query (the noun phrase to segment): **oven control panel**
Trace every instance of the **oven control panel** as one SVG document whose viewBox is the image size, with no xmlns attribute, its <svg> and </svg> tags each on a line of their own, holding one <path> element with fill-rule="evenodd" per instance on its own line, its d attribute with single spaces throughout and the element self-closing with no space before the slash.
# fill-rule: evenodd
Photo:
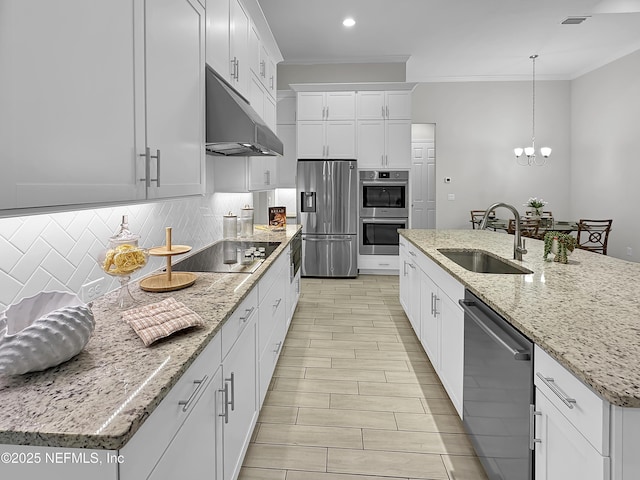
<svg viewBox="0 0 640 480">
<path fill-rule="evenodd" d="M 402 180 L 407 181 L 409 177 L 409 171 L 359 171 L 360 180 L 383 180 L 395 181 Z"/>
</svg>

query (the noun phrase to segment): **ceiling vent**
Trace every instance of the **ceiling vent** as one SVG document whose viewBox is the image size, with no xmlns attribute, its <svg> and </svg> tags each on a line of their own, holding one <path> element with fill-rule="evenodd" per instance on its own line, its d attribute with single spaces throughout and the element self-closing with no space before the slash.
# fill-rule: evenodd
<svg viewBox="0 0 640 480">
<path fill-rule="evenodd" d="M 561 22 L 561 24 L 566 25 L 577 25 L 582 23 L 588 18 L 590 17 L 587 16 L 570 16 Z"/>
</svg>

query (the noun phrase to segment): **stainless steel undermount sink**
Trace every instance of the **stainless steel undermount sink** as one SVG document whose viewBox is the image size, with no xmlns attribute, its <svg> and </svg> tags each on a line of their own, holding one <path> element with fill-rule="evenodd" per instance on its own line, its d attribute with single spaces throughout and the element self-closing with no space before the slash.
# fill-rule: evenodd
<svg viewBox="0 0 640 480">
<path fill-rule="evenodd" d="M 449 249 L 443 248 L 438 251 L 457 264 L 470 271 L 478 273 L 499 274 L 529 274 L 533 273 L 531 270 L 512 264 L 501 258 L 483 250 L 459 249 Z"/>
</svg>

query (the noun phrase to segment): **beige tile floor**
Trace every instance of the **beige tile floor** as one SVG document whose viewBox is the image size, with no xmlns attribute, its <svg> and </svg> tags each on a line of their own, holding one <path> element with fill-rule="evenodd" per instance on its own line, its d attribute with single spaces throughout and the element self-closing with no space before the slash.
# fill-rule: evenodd
<svg viewBox="0 0 640 480">
<path fill-rule="evenodd" d="M 301 297 L 240 474 L 240 480 L 481 480 L 486 478 L 457 415 L 399 304 L 397 276 L 361 276 L 356 279 L 303 279 Z"/>
</svg>

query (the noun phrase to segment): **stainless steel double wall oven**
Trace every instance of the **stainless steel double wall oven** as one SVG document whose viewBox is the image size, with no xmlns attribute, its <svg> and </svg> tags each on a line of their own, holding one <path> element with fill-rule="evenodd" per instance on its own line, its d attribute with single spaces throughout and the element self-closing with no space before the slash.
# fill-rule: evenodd
<svg viewBox="0 0 640 480">
<path fill-rule="evenodd" d="M 359 254 L 364 255 L 399 255 L 399 236 L 397 232 L 398 228 L 408 228 L 409 204 L 408 188 L 409 171 L 359 171 L 359 201 L 360 207 L 359 234 Z"/>
</svg>

